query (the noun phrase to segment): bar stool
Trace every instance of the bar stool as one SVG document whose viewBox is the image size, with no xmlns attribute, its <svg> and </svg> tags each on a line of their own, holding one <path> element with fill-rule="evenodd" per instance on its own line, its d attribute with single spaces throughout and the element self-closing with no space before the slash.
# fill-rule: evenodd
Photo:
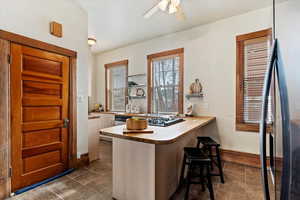
<svg viewBox="0 0 300 200">
<path fill-rule="evenodd" d="M 218 167 L 219 173 L 217 174 L 213 174 L 212 172 L 211 176 L 220 176 L 221 182 L 222 183 L 224 183 L 224 178 L 222 166 L 220 154 L 220 149 L 219 151 L 220 144 L 215 141 L 209 137 L 204 137 L 200 136 L 198 137 L 197 138 L 197 148 L 200 148 L 200 144 L 204 145 L 203 146 L 201 149 L 208 155 L 211 160 L 211 170 L 213 170 L 213 166 L 214 164 Z M 213 154 L 213 148 L 215 148 L 215 150 L 216 154 Z"/>
<path fill-rule="evenodd" d="M 205 191 L 205 182 L 209 191 L 211 200 L 214 200 L 214 195 L 213 188 L 211 180 L 210 168 L 211 160 L 208 156 L 205 155 L 201 149 L 197 148 L 189 147 L 185 147 L 184 150 L 184 157 L 181 172 L 180 181 L 180 185 L 183 185 L 184 180 L 185 166 L 188 165 L 186 181 L 187 185 L 187 188 L 185 194 L 185 200 L 187 200 L 189 195 L 190 185 L 193 184 L 201 184 L 202 186 L 202 190 Z M 200 182 L 192 181 L 194 180 L 191 179 L 199 177 L 200 178 Z M 198 168 L 199 170 L 199 174 L 195 174 L 195 170 Z M 206 173 L 204 175 L 204 171 L 205 169 Z"/>
</svg>

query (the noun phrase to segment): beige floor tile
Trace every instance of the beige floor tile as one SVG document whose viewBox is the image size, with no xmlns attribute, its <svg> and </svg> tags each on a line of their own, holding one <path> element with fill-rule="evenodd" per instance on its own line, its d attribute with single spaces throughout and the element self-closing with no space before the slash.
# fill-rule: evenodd
<svg viewBox="0 0 300 200">
<path fill-rule="evenodd" d="M 38 188 L 15 197 L 11 200 L 111 200 L 112 196 L 112 146 L 110 142 L 100 141 L 100 160 L 92 162 L 88 167 L 81 168 L 66 176 L 49 183 Z M 224 162 L 223 167 L 225 179 L 225 184 L 221 184 L 219 177 L 213 177 L 213 183 L 215 198 L 217 200 L 259 200 L 263 199 L 260 180 L 260 170 L 256 168 L 253 168 L 231 163 Z M 207 188 L 205 192 L 201 192 L 201 185 L 192 185 L 189 195 L 189 200 L 210 200 Z M 175 194 L 173 200 L 183 200 L 185 192 L 185 188 L 183 187 Z"/>
<path fill-rule="evenodd" d="M 73 172 L 67 175 L 67 177 L 71 178 L 75 178 L 86 173 L 87 171 L 87 169 L 85 168 L 79 168 L 81 169 L 77 169 Z"/>
<path fill-rule="evenodd" d="M 73 179 L 77 182 L 83 185 L 86 185 L 91 182 L 95 180 L 99 177 L 99 175 L 88 170 L 87 171 L 79 176 L 78 176 L 75 178 Z"/>
<path fill-rule="evenodd" d="M 28 192 L 23 193 L 12 198 L 10 199 L 17 200 L 62 200 L 59 196 L 52 192 L 44 188 L 38 188 L 33 190 L 32 190 Z"/>
</svg>

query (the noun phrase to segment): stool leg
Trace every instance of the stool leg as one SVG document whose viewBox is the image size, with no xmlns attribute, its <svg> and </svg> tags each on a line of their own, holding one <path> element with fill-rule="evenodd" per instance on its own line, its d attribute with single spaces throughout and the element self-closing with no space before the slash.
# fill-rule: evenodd
<svg viewBox="0 0 300 200">
<path fill-rule="evenodd" d="M 186 162 L 186 156 L 184 153 L 184 157 L 182 163 L 182 167 L 181 172 L 179 185 L 181 185 L 179 186 L 183 185 L 184 181 L 184 177 Z"/>
<path fill-rule="evenodd" d="M 222 165 L 220 155 L 219 147 L 217 146 L 216 148 L 217 160 L 219 171 L 221 182 L 224 183 L 224 179 Z"/>
<path fill-rule="evenodd" d="M 203 171 L 204 169 L 202 165 L 200 168 L 200 179 L 202 187 L 202 190 L 204 193 L 205 189 L 205 183 Z"/>
<path fill-rule="evenodd" d="M 209 146 L 208 148 L 209 152 L 209 156 L 212 161 L 210 165 L 211 165 L 211 170 L 213 170 L 213 159 L 212 150 L 212 146 Z"/>
<path fill-rule="evenodd" d="M 197 143 L 197 148 L 201 147 L 200 146 L 200 140 L 198 138 Z"/>
<path fill-rule="evenodd" d="M 207 167 L 207 184 L 210 195 L 210 199 L 213 200 L 214 200 L 214 193 L 212 184 L 210 172 L 210 168 L 208 164 Z"/>
<path fill-rule="evenodd" d="M 189 192 L 190 188 L 190 184 L 191 180 L 189 179 L 191 179 L 192 167 L 192 163 L 188 166 L 187 179 L 187 186 L 184 200 L 188 200 Z"/>
</svg>

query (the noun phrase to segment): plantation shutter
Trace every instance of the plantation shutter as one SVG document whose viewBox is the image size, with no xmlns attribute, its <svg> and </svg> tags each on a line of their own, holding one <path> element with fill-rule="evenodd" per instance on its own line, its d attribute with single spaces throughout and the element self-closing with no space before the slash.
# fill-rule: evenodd
<svg viewBox="0 0 300 200">
<path fill-rule="evenodd" d="M 261 37 L 244 41 L 244 80 L 243 78 L 244 93 L 243 104 L 244 102 L 243 111 L 243 118 L 245 123 L 259 123 L 261 116 L 262 96 L 264 81 L 269 60 L 270 44 L 268 37 Z M 269 121 L 271 116 L 270 116 L 272 101 L 271 96 L 269 96 Z"/>
</svg>

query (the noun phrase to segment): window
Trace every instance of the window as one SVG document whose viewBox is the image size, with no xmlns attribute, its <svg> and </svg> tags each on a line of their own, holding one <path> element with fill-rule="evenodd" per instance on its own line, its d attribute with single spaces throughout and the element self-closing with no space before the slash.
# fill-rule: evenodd
<svg viewBox="0 0 300 200">
<path fill-rule="evenodd" d="M 128 66 L 128 60 L 124 60 L 124 61 L 115 62 L 115 63 L 106 64 L 105 67 L 105 86 L 106 90 L 105 95 L 105 105 L 106 111 L 120 111 L 124 112 L 125 111 L 126 101 L 127 92 Z"/>
<path fill-rule="evenodd" d="M 182 47 L 181 49 L 177 49 L 159 53 L 150 55 L 148 57 L 148 74 L 147 72 L 148 80 L 148 113 L 161 113 L 159 114 L 167 113 L 183 113 L 183 56 L 184 50 Z"/>
<path fill-rule="evenodd" d="M 242 35 L 237 36 L 236 40 L 237 46 L 237 58 L 236 97 L 236 129 L 242 131 L 248 131 L 259 132 L 259 122 L 261 118 L 261 114 L 262 96 L 264 81 L 266 72 L 269 61 L 270 52 L 271 48 L 271 29 L 270 29 L 260 31 L 248 34 Z M 271 116 L 272 94 L 269 98 L 269 117 L 271 122 Z"/>
</svg>

